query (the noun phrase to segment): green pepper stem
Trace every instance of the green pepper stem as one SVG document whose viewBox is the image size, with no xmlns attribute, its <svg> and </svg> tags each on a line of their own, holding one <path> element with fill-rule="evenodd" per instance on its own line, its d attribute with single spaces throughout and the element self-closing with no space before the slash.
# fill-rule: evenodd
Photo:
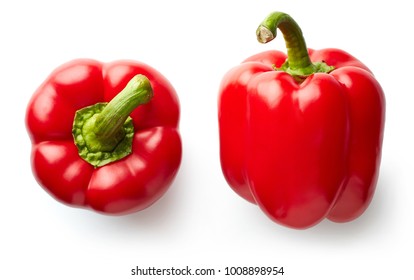
<svg viewBox="0 0 414 280">
<path fill-rule="evenodd" d="M 128 83 L 125 88 L 110 101 L 101 112 L 88 119 L 83 127 L 82 132 L 85 138 L 86 143 L 90 151 L 112 151 L 125 136 L 125 132 L 123 126 L 125 122 L 133 110 L 140 105 L 149 102 L 153 95 L 153 93 L 150 82 L 144 75 L 135 75 Z"/>
<path fill-rule="evenodd" d="M 277 32 L 277 27 L 282 32 L 287 50 L 287 55 L 288 57 L 284 65 L 282 65 L 281 70 L 285 71 L 294 76 L 308 76 L 316 72 L 322 72 L 326 73 L 332 71 L 333 67 L 329 66 L 322 62 L 312 63 L 309 56 L 307 46 L 301 30 L 298 24 L 287 14 L 280 12 L 273 12 L 266 17 L 257 29 L 256 33 L 258 41 L 262 43 L 267 43 L 276 38 Z"/>
</svg>

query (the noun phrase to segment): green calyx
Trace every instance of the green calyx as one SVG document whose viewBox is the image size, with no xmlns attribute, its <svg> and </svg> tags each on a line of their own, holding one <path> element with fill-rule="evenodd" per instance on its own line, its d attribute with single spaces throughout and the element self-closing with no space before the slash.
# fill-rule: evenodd
<svg viewBox="0 0 414 280">
<path fill-rule="evenodd" d="M 287 50 L 287 55 L 288 57 L 285 63 L 279 68 L 275 68 L 275 70 L 284 71 L 290 74 L 299 82 L 304 80 L 308 76 L 314 73 L 330 73 L 335 67 L 327 65 L 324 61 L 312 63 L 310 59 L 304 38 L 301 30 L 298 24 L 287 14 L 280 12 L 273 12 L 265 18 L 256 30 L 257 40 L 261 43 L 267 43 L 276 38 L 278 28 L 282 32 L 285 42 Z"/>
<path fill-rule="evenodd" d="M 72 132 L 75 144 L 77 146 L 80 157 L 95 167 L 99 167 L 124 158 L 132 152 L 132 142 L 134 133 L 134 129 L 132 120 L 129 116 L 134 109 L 138 106 L 149 102 L 153 95 L 152 87 L 148 79 L 142 75 L 136 75 L 131 79 L 123 90 L 108 103 L 98 103 L 78 110 L 75 115 Z"/>
</svg>

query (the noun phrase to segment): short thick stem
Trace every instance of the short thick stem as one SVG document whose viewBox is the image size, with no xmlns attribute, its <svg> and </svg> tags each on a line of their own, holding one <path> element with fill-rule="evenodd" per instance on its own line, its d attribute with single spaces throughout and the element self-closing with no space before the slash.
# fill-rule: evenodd
<svg viewBox="0 0 414 280">
<path fill-rule="evenodd" d="M 120 141 L 121 141 L 125 134 L 123 127 L 125 122 L 133 110 L 140 105 L 146 103 L 151 99 L 153 94 L 150 82 L 144 75 L 135 75 L 128 83 L 124 89 L 109 102 L 101 112 L 87 122 L 84 127 L 84 131 L 86 134 L 90 134 L 89 144 L 88 145 L 92 151 L 98 150 L 107 151 L 113 150 Z"/>
<path fill-rule="evenodd" d="M 132 121 L 129 116 L 135 108 L 150 101 L 153 95 L 152 87 L 149 80 L 144 75 L 135 75 L 128 83 L 125 88 L 108 103 L 99 103 L 82 109 L 77 111 L 75 117 L 73 127 L 73 134 L 75 143 L 78 148 L 79 155 L 88 162 L 96 167 L 101 166 L 126 156 L 132 151 L 132 139 L 134 132 Z"/>
</svg>

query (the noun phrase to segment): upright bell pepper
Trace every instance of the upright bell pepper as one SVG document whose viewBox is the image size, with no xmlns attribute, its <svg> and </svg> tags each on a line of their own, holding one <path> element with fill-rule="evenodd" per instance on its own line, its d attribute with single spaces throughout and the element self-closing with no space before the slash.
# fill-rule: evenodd
<svg viewBox="0 0 414 280">
<path fill-rule="evenodd" d="M 279 51 L 268 51 L 254 55 L 229 71 L 222 80 L 219 93 L 218 109 L 221 165 L 225 178 L 234 191 L 247 200 L 258 205 L 273 221 L 289 227 L 300 229 L 311 227 L 326 218 L 336 222 L 348 222 L 360 216 L 368 206 L 373 196 L 379 172 L 385 115 L 385 98 L 380 85 L 366 66 L 345 51 L 337 49 L 308 50 L 300 28 L 290 16 L 284 13 L 274 12 L 269 15 L 257 29 L 257 38 L 263 44 L 275 39 L 278 27 L 286 40 L 287 56 Z"/>
<path fill-rule="evenodd" d="M 26 116 L 26 124 L 32 143 L 32 168 L 38 183 L 55 198 L 66 204 L 78 207 L 91 208 L 101 213 L 112 214 L 125 214 L 144 209 L 152 204 L 165 193 L 177 173 L 181 159 L 181 142 L 178 130 L 179 118 L 179 100 L 173 87 L 158 71 L 143 63 L 131 61 L 118 61 L 110 63 L 103 63 L 93 60 L 81 59 L 69 62 L 56 69 L 37 90 L 28 104 Z"/>
</svg>

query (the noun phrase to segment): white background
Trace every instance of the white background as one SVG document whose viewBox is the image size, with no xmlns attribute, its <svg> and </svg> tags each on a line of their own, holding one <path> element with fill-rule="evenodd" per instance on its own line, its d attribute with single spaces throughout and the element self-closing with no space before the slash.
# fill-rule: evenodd
<svg viewBox="0 0 414 280">
<path fill-rule="evenodd" d="M 411 36 L 413 24 L 408 1 L 321 1 L 217 1 L 84 1 L 1 1 L 0 8 L 0 94 L 1 149 L 0 236 L 0 279 L 152 279 L 148 276 L 131 276 L 131 269 L 137 266 L 210 268 L 222 273 L 208 279 L 244 278 L 223 276 L 225 266 L 283 266 L 286 274 L 252 279 L 376 279 L 407 279 L 412 272 L 414 241 L 414 168 L 413 51 Z M 340 224 L 325 221 L 310 229 L 301 231 L 285 228 L 270 221 L 257 207 L 242 200 L 228 187 L 221 173 L 218 150 L 217 97 L 219 84 L 223 75 L 231 68 L 250 55 L 269 49 L 285 50 L 281 36 L 268 45 L 260 45 L 255 38 L 255 29 L 267 14 L 277 10 L 289 13 L 302 27 L 308 46 L 312 48 L 337 47 L 348 51 L 371 68 L 385 91 L 387 102 L 387 115 L 381 172 L 375 196 L 367 212 L 355 222 Z M 151 207 L 139 213 L 121 217 L 109 217 L 86 210 L 71 208 L 56 202 L 37 185 L 30 170 L 30 142 L 24 126 L 25 109 L 31 95 L 53 69 L 66 61 L 82 57 L 108 61 L 126 58 L 142 61 L 156 68 L 167 77 L 177 90 L 182 108 L 180 127 L 183 143 L 182 165 L 174 183 L 164 197 Z M 174 279 L 207 279 L 200 276 L 174 277 Z M 166 279 L 160 276 L 153 279 Z"/>
</svg>

